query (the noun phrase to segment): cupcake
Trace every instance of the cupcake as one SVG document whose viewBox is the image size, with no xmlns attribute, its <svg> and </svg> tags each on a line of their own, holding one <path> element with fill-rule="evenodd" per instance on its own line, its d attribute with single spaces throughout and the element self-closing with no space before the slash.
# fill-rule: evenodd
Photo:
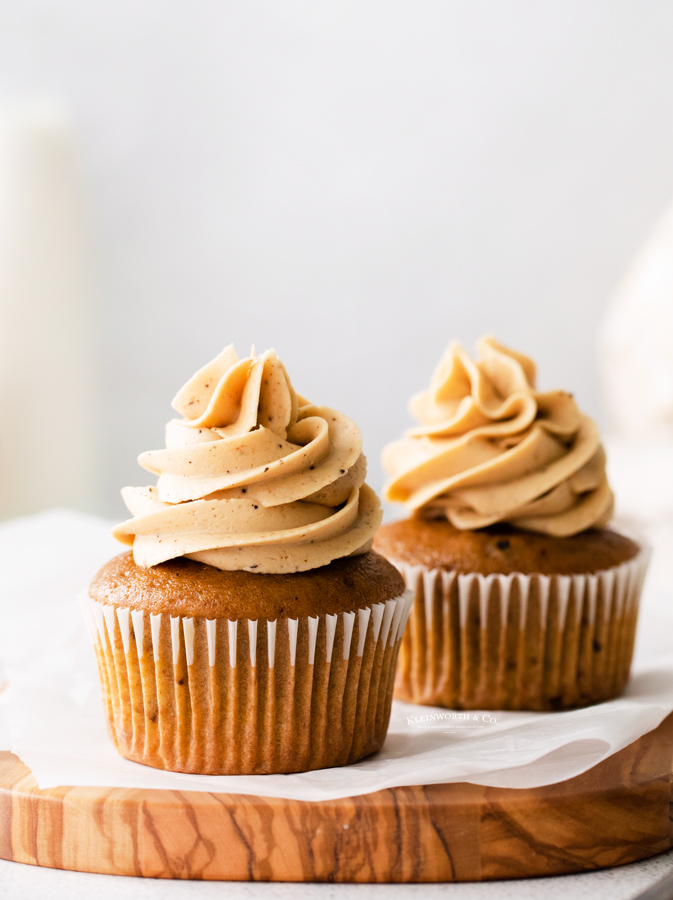
<svg viewBox="0 0 673 900">
<path fill-rule="evenodd" d="M 141 453 L 140 466 L 159 476 L 157 486 L 123 489 L 122 496 L 133 517 L 112 529 L 115 537 L 133 549 L 111 560 L 96 576 L 82 601 L 96 651 L 109 732 L 121 756 L 158 768 L 201 774 L 253 774 L 297 772 L 352 763 L 382 747 L 390 714 L 396 660 L 413 595 L 392 565 L 370 549 L 381 517 L 379 498 L 365 483 L 366 465 L 359 428 L 341 412 L 309 403 L 296 395 L 284 367 L 273 350 L 239 360 L 231 345 L 190 379 L 171 403 L 180 416 L 166 425 L 166 449 Z"/>
<path fill-rule="evenodd" d="M 595 423 L 580 412 L 572 396 L 564 391 L 536 392 L 533 361 L 486 338 L 479 342 L 476 362 L 456 343 L 450 345 L 432 378 L 429 389 L 411 398 L 410 412 L 421 423 L 385 449 L 382 462 L 390 477 L 383 494 L 387 500 L 404 504 L 412 517 L 380 527 L 374 542 L 375 549 L 397 567 L 415 596 L 397 667 L 394 696 L 407 701 L 459 709 L 558 710 L 599 702 L 620 695 L 629 677 L 639 598 L 649 552 L 628 536 L 608 527 L 614 501 L 605 472 L 605 455 Z"/>
</svg>

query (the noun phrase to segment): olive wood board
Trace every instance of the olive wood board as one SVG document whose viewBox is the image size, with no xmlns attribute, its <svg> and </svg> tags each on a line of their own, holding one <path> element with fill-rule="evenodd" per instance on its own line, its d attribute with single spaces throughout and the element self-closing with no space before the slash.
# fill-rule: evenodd
<svg viewBox="0 0 673 900">
<path fill-rule="evenodd" d="M 555 785 L 531 789 L 501 789 L 463 783 L 402 787 L 339 800 L 311 802 L 217 793 L 87 787 L 62 787 L 40 790 L 28 768 L 12 753 L 0 752 L 0 858 L 28 864 L 79 871 L 160 878 L 259 881 L 370 882 L 450 882 L 545 876 L 616 866 L 655 855 L 673 846 L 671 815 L 671 775 L 673 756 L 673 713 L 659 727 L 580 776 Z"/>
</svg>

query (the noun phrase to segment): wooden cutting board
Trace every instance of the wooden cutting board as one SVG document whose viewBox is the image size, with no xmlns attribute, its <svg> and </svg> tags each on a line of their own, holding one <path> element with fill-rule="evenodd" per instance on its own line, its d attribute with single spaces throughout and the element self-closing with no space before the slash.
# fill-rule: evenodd
<svg viewBox="0 0 673 900">
<path fill-rule="evenodd" d="M 314 803 L 225 794 L 86 787 L 39 789 L 29 769 L 12 753 L 0 752 L 0 857 L 22 863 L 89 872 L 169 878 L 268 881 L 391 882 L 464 881 L 551 875 L 613 866 L 649 857 L 673 846 L 673 829 L 670 815 L 673 750 L 673 713 L 656 729 L 581 776 L 553 786 L 522 790 L 488 788 L 467 784 L 403 787 L 342 800 Z"/>
</svg>

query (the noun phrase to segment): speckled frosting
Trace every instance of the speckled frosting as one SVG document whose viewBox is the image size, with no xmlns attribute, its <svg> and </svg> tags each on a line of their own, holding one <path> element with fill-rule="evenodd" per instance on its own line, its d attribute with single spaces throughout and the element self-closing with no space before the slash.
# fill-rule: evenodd
<svg viewBox="0 0 673 900">
<path fill-rule="evenodd" d="M 572 396 L 565 391 L 536 392 L 534 365 L 527 357 L 503 347 L 490 337 L 480 340 L 475 361 L 456 343 L 451 344 L 434 374 L 428 389 L 411 398 L 410 412 L 421 424 L 385 449 L 382 462 L 391 477 L 384 490 L 386 500 L 403 503 L 410 512 L 426 518 L 445 518 L 458 529 L 477 529 L 504 521 L 526 530 L 557 536 L 571 535 L 606 524 L 612 514 L 613 498 L 606 476 L 605 457 L 595 422 L 580 412 Z"/>
<path fill-rule="evenodd" d="M 166 449 L 146 452 L 139 457 L 140 466 L 159 476 L 157 487 L 125 488 L 121 493 L 133 517 L 114 528 L 113 535 L 132 548 L 136 565 L 148 567 L 183 555 L 221 569 L 280 574 L 314 569 L 344 557 L 367 552 L 381 519 L 380 500 L 365 483 L 366 465 L 359 428 L 348 417 L 328 407 L 318 407 L 298 397 L 283 365 L 274 350 L 240 359 L 231 345 L 189 380 L 173 400 L 172 407 L 184 417 L 170 421 L 166 429 Z"/>
</svg>

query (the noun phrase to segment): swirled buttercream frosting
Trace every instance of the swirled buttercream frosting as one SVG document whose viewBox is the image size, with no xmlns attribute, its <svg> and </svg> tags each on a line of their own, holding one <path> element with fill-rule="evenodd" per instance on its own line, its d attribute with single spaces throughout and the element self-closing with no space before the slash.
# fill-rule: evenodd
<svg viewBox="0 0 673 900">
<path fill-rule="evenodd" d="M 297 395 L 275 350 L 239 359 L 232 345 L 196 373 L 178 393 L 171 404 L 183 418 L 173 419 L 166 425 L 166 448 L 142 453 L 138 461 L 143 468 L 159 476 L 157 486 L 123 488 L 122 496 L 133 517 L 112 529 L 114 537 L 133 548 L 134 561 L 145 568 L 184 555 L 223 570 L 245 570 L 258 573 L 298 572 L 323 566 L 338 558 L 367 552 L 382 516 L 377 495 L 365 483 L 366 465 L 359 428 L 349 418 L 332 408 L 315 406 Z"/>
<path fill-rule="evenodd" d="M 595 422 L 580 412 L 571 394 L 560 390 L 541 393 L 535 390 L 536 371 L 534 362 L 486 337 L 478 343 L 478 357 L 474 361 L 457 342 L 449 346 L 432 377 L 429 388 L 412 397 L 408 408 L 420 425 L 407 431 L 404 438 L 385 447 L 382 464 L 391 477 L 384 490 L 386 500 L 403 503 L 416 516 L 446 519 L 457 529 L 477 529 L 503 521 L 520 528 L 561 537 L 604 526 L 612 514 L 613 497 L 605 474 L 606 459 Z"/>
</svg>

